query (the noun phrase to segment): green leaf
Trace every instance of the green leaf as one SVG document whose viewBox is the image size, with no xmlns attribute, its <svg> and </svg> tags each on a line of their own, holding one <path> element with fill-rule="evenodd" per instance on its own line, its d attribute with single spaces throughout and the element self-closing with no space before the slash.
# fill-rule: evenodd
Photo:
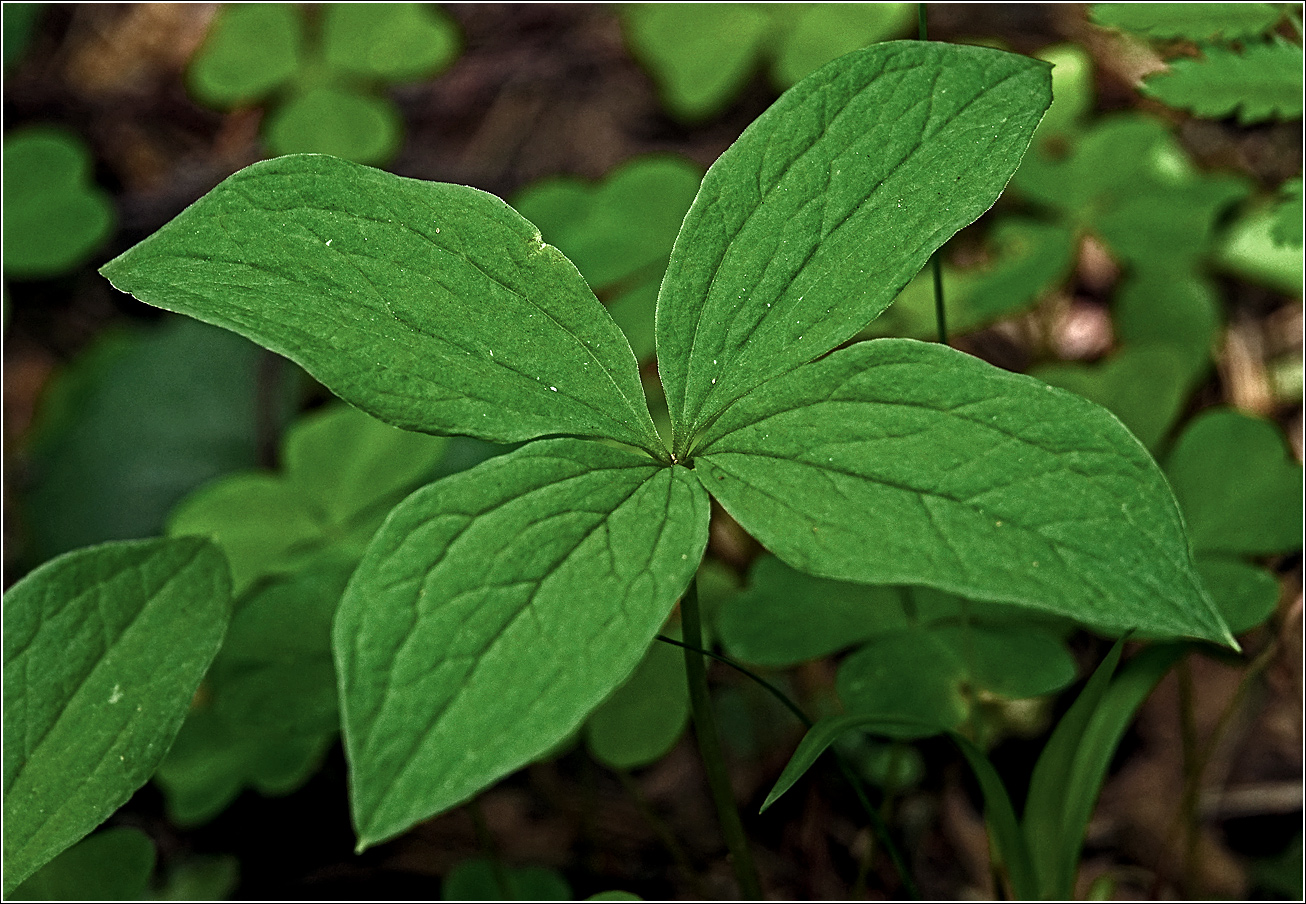
<svg viewBox="0 0 1306 904">
<path fill-rule="evenodd" d="M 35 562 L 90 544 L 159 534 L 163 529 L 170 510 L 187 494 L 221 474 L 254 466 L 258 457 L 258 348 L 235 335 L 179 316 L 154 327 L 106 336 L 53 382 L 45 396 L 31 443 L 31 486 L 23 497 L 24 523 Z M 269 407 L 278 424 L 288 415 L 289 392 L 275 396 Z"/>
<path fill-rule="evenodd" d="M 115 223 L 114 209 L 109 196 L 92 182 L 92 157 L 78 136 L 58 127 L 36 126 L 13 131 L 5 136 L 3 157 L 4 215 L 3 257 L 5 277 L 12 279 L 37 279 L 56 276 L 80 265 L 106 240 Z"/>
<path fill-rule="evenodd" d="M 540 229 L 544 239 L 558 248 L 574 263 L 626 335 L 638 360 L 650 360 L 654 351 L 654 313 L 658 287 L 682 222 L 704 174 L 698 166 L 678 157 L 653 155 L 632 160 L 611 172 L 601 183 L 592 184 L 570 177 L 557 177 L 532 184 L 513 199 L 513 207 Z"/>
<path fill-rule="evenodd" d="M 1058 725 L 1036 765 L 1026 805 L 1024 830 L 1039 876 L 1039 895 L 1044 900 L 1067 899 L 1073 896 L 1075 875 L 1085 834 L 1110 763 L 1129 723 L 1140 705 L 1169 669 L 1188 650 L 1184 644 L 1163 644 L 1146 649 L 1125 666 L 1113 682 L 1110 678 L 1123 647 L 1118 642 Z"/>
<path fill-rule="evenodd" d="M 762 666 L 784 667 L 828 655 L 882 633 L 909 626 L 903 596 L 911 592 L 908 588 L 868 586 L 813 577 L 791 568 L 772 556 L 761 556 L 754 563 L 750 571 L 748 589 L 728 601 L 717 617 L 722 644 L 734 657 Z"/>
<path fill-rule="evenodd" d="M 193 855 L 187 857 L 169 868 L 164 886 L 153 895 L 154 900 L 193 901 L 227 900 L 231 898 L 239 880 L 239 862 L 236 857 L 229 855 Z"/>
<path fill-rule="evenodd" d="M 444 879 L 441 898 L 452 901 L 465 901 L 482 900 L 493 901 L 510 900 L 533 901 L 556 900 L 572 900 L 571 888 L 563 876 L 554 870 L 541 867 L 513 867 L 484 858 L 476 858 L 463 862 L 454 867 Z"/>
<path fill-rule="evenodd" d="M 1244 126 L 1273 119 L 1288 120 L 1300 118 L 1302 113 L 1302 48 L 1276 35 L 1271 42 L 1249 44 L 1240 52 L 1217 46 L 1204 47 L 1202 59 L 1179 59 L 1171 62 L 1169 71 L 1147 79 L 1140 88 L 1144 94 L 1165 104 L 1207 118 L 1223 118 L 1237 111 L 1239 123 Z"/>
<path fill-rule="evenodd" d="M 334 641 L 347 755 L 350 761 L 353 814 L 361 849 L 393 836 L 419 820 L 448 809 L 499 778 L 540 756 L 564 738 L 632 672 L 698 566 L 707 540 L 708 499 L 686 469 L 661 467 L 632 452 L 574 440 L 537 442 L 417 491 L 392 512 L 354 575 L 335 619 Z"/>
<path fill-rule="evenodd" d="M 924 584 L 969 598 L 1011 603 L 1059 614 L 1104 631 L 1140 630 L 1226 642 L 1232 640 L 1193 572 L 1183 522 L 1164 478 L 1142 446 L 1114 418 L 1093 404 L 1025 376 L 1007 373 L 947 347 L 906 340 L 881 339 L 859 343 L 771 382 L 765 391 L 740 400 L 714 424 L 694 462 L 695 472 L 731 515 L 768 549 L 794 567 L 819 576 L 870 583 Z"/>
<path fill-rule="evenodd" d="M 1220 326 L 1219 299 L 1210 281 L 1194 273 L 1148 269 L 1128 275 L 1121 283 L 1113 303 L 1112 320 L 1117 336 L 1126 347 L 1165 344 L 1180 357 L 1184 373 L 1183 382 L 1190 387 L 1209 370 Z"/>
<path fill-rule="evenodd" d="M 720 110 L 752 73 L 769 32 L 770 20 L 764 11 L 751 5 L 719 3 L 661 3 L 657 4 L 629 4 L 623 8 L 627 35 L 633 54 L 652 71 L 659 84 L 665 105 L 679 117 L 690 120 L 704 118 Z"/>
<path fill-rule="evenodd" d="M 1203 582 L 1230 629 L 1236 636 L 1264 623 L 1276 609 L 1280 594 L 1279 582 L 1272 573 L 1263 568 L 1235 560 L 1211 556 L 1197 558 L 1196 565 Z"/>
<path fill-rule="evenodd" d="M 324 86 L 311 88 L 295 95 L 269 115 L 265 132 L 268 148 L 275 154 L 328 154 L 361 164 L 382 164 L 388 162 L 399 149 L 402 138 L 402 117 L 396 106 L 388 99 L 337 87 Z"/>
<path fill-rule="evenodd" d="M 798 5 L 792 26 L 777 36 L 778 49 L 772 69 L 773 81 L 782 88 L 788 88 L 815 70 L 835 59 L 869 44 L 904 35 L 915 30 L 917 20 L 916 9 L 910 3 L 815 3 Z M 770 6 L 773 17 L 780 18 L 775 6 Z"/>
<path fill-rule="evenodd" d="M 46 7 L 46 3 L 32 3 L 17 2 L 3 4 L 3 65 L 6 72 L 25 54 L 42 13 Z"/>
<path fill-rule="evenodd" d="M 1253 555 L 1287 552 L 1301 548 L 1302 520 L 1302 467 L 1294 459 L 1279 429 L 1270 422 L 1230 409 L 1210 409 L 1191 420 L 1166 461 L 1166 474 L 1185 515 L 1195 551 Z"/>
<path fill-rule="evenodd" d="M 233 474 L 192 493 L 173 512 L 167 527 L 171 536 L 198 535 L 214 539 L 227 555 L 238 595 L 260 578 L 296 571 L 328 547 L 358 559 L 387 512 L 407 494 L 434 477 L 448 444 L 448 440 L 395 429 L 349 406 L 337 405 L 299 420 L 288 433 L 283 447 L 284 476 L 262 472 Z"/>
<path fill-rule="evenodd" d="M 458 29 L 447 14 L 432 4 L 406 3 L 334 3 L 325 6 L 323 26 L 323 47 L 326 60 L 331 66 L 363 76 L 394 81 L 411 81 L 435 75 L 455 60 L 459 47 Z"/>
<path fill-rule="evenodd" d="M 1286 181 L 1279 189 L 1279 200 L 1273 209 L 1273 222 L 1271 237 L 1277 245 L 1293 247 L 1300 250 L 1303 245 L 1303 181 L 1300 176 Z"/>
<path fill-rule="evenodd" d="M 656 330 L 660 369 L 675 432 L 676 453 L 689 454 L 700 432 L 729 405 L 765 381 L 788 371 L 848 340 L 880 313 L 944 241 L 991 206 L 1016 166 L 1051 95 L 1046 63 L 983 48 L 913 42 L 890 42 L 859 51 L 803 80 L 756 120 L 708 171 L 675 245 L 659 299 Z"/>
<path fill-rule="evenodd" d="M 497 442 L 515 442 L 551 433 L 608 437 L 653 451 L 662 448 L 647 410 L 631 348 L 568 260 L 541 239 L 537 230 L 496 197 L 468 187 L 406 179 L 327 156 L 303 155 L 262 162 L 236 173 L 149 238 L 101 268 L 112 283 L 144 301 L 235 330 L 294 360 L 345 400 L 396 426 L 425 432 L 465 434 Z"/>
<path fill-rule="evenodd" d="M 585 739 L 588 748 L 599 761 L 615 769 L 632 769 L 653 763 L 667 753 L 681 737 L 688 723 L 690 710 L 683 654 L 677 647 L 655 640 L 628 680 L 614 691 L 590 716 L 585 727 Z M 679 639 L 679 630 L 671 633 Z"/>
<path fill-rule="evenodd" d="M 88 900 L 139 900 L 146 897 L 156 858 L 154 844 L 145 833 L 136 828 L 114 827 L 89 836 L 57 856 L 22 883 L 12 894 L 11 899 L 61 901 Z"/>
<path fill-rule="evenodd" d="M 810 768 L 824 751 L 843 734 L 854 729 L 889 736 L 917 725 L 913 720 L 869 714 L 855 714 L 822 718 L 809 729 L 764 801 L 759 812 L 763 812 L 792 787 Z"/>
<path fill-rule="evenodd" d="M 989 824 L 996 855 L 994 859 L 1004 866 L 1014 899 L 1031 900 L 1039 896 L 1034 864 L 1031 859 L 1031 852 L 1017 822 L 1013 805 L 1000 777 L 991 762 L 973 742 L 957 732 L 951 732 L 950 736 L 966 758 L 979 783 L 985 803 L 985 815 Z"/>
<path fill-rule="evenodd" d="M 1121 350 L 1099 364 L 1063 363 L 1047 365 L 1030 370 L 1031 375 L 1059 388 L 1074 392 L 1108 409 L 1149 449 L 1157 448 L 1179 416 L 1189 391 L 1190 364 L 1183 353 L 1167 344 L 1137 345 Z"/>
<path fill-rule="evenodd" d="M 175 736 L 201 678 L 221 643 L 230 610 L 230 585 L 225 562 L 215 547 L 201 539 L 136 541 L 102 545 L 61 556 L 28 575 L 4 594 L 4 890 L 6 895 L 35 870 L 97 826 L 149 778 Z"/>
<path fill-rule="evenodd" d="M 1265 3 L 1097 3 L 1090 6 L 1090 19 L 1099 26 L 1130 31 L 1156 39 L 1184 39 L 1200 42 L 1216 40 L 1237 40 L 1261 35 L 1279 21 L 1282 12 L 1273 4 Z"/>
<path fill-rule="evenodd" d="M 1054 636 L 1038 628 L 1018 625 L 947 624 L 900 629 L 875 638 L 844 660 L 839 669 L 837 686 L 841 700 L 850 711 L 900 717 L 926 723 L 899 737 L 917 737 L 959 727 L 968 718 L 975 692 L 983 691 L 1008 699 L 1023 699 L 1050 694 L 1068 685 L 1075 677 L 1074 661 L 1065 646 Z"/>
<path fill-rule="evenodd" d="M 222 108 L 238 107 L 260 99 L 289 80 L 299 67 L 303 49 L 303 36 L 299 13 L 292 4 L 237 4 L 229 4 L 216 16 L 208 34 L 188 73 L 188 84 L 193 94 L 203 103 Z"/>
<path fill-rule="evenodd" d="M 1092 113 L 1094 106 L 1093 57 L 1083 48 L 1075 44 L 1061 44 L 1046 48 L 1037 54 L 1038 58 L 1053 64 L 1052 77 L 1053 101 L 1035 133 L 1034 145 L 1041 147 L 1056 139 L 1065 139 L 1076 133 L 1085 119 Z"/>
<path fill-rule="evenodd" d="M 1223 234 L 1216 249 L 1215 260 L 1221 269 L 1249 281 L 1267 286 L 1277 291 L 1297 297 L 1301 297 L 1303 281 L 1303 256 L 1300 247 L 1282 244 L 1276 240 L 1276 228 L 1279 222 L 1278 205 L 1267 206 L 1258 205 L 1244 212 Z"/>
</svg>

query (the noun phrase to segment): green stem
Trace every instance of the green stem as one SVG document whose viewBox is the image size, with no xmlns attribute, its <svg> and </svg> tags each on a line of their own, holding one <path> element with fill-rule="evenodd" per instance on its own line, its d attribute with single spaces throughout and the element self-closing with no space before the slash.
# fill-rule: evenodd
<svg viewBox="0 0 1306 904">
<path fill-rule="evenodd" d="M 937 249 L 931 257 L 937 331 L 939 342 L 944 345 L 948 345 L 948 339 L 940 257 L 940 253 Z M 927 41 L 928 37 L 926 4 L 918 3 L 918 32 L 920 41 Z"/>
<path fill-rule="evenodd" d="M 681 603 L 682 628 L 686 643 L 684 654 L 692 713 L 695 731 L 709 786 L 742 896 L 749 900 L 761 900 L 760 884 L 733 795 L 709 696 L 704 656 L 688 647 L 702 648 L 701 618 L 699 608 L 696 578 L 693 578 Z"/>
<path fill-rule="evenodd" d="M 834 754 L 842 775 L 849 784 L 867 815 L 873 831 L 879 838 L 889 856 L 910 899 L 917 900 L 921 896 L 908 870 L 897 846 L 893 841 L 881 814 L 872 806 L 855 774 L 845 758 L 834 746 L 829 751 Z M 718 661 L 741 673 L 765 689 L 788 709 L 809 731 L 814 725 L 813 720 L 787 695 L 756 673 L 729 657 L 714 653 L 660 634 L 655 639 Z"/>
</svg>

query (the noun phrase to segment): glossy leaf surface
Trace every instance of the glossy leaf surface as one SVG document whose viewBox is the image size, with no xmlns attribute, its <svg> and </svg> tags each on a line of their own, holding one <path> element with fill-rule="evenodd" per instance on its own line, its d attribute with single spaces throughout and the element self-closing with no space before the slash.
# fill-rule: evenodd
<svg viewBox="0 0 1306 904">
<path fill-rule="evenodd" d="M 1013 603 L 1053 612 L 1109 632 L 1136 629 L 1223 641 L 1231 639 L 1194 574 L 1182 518 L 1163 476 L 1143 447 L 1110 415 L 1090 403 L 1025 376 L 1004 372 L 949 348 L 905 339 L 862 342 L 790 374 L 731 407 L 706 436 L 694 471 L 733 517 L 775 554 L 796 568 L 820 576 L 874 583 L 925 584 L 970 598 Z"/>
<path fill-rule="evenodd" d="M 503 443 L 549 434 L 599 435 L 653 450 L 662 447 L 650 420 L 630 347 L 570 262 L 540 238 L 537 230 L 497 198 L 472 188 L 406 179 L 327 156 L 303 155 L 256 163 L 231 177 L 147 239 L 101 269 L 111 282 L 142 300 L 235 330 L 296 361 L 343 399 L 396 426 L 425 432 L 465 434 Z"/>
<path fill-rule="evenodd" d="M 201 678 L 221 643 L 230 611 L 230 585 L 225 561 L 213 545 L 198 539 L 123 542 L 88 548 L 57 558 L 28 575 L 4 594 L 4 886 L 6 892 L 103 821 L 150 777 L 175 736 Z"/>
<path fill-rule="evenodd" d="M 346 746 L 351 768 L 353 814 L 361 848 L 389 838 L 414 822 L 455 805 L 489 783 L 548 751 L 568 734 L 634 669 L 699 564 L 706 542 L 709 500 L 687 470 L 658 466 L 635 453 L 571 439 L 535 443 L 419 490 L 394 510 L 378 533 L 350 583 L 337 615 L 334 636 Z"/>
<path fill-rule="evenodd" d="M 677 240 L 659 298 L 656 329 L 660 370 L 676 435 L 676 451 L 683 456 L 715 416 L 758 385 L 824 353 L 853 336 L 880 313 L 943 242 L 990 207 L 1015 169 L 1050 98 L 1048 64 L 984 48 L 892 41 L 856 52 L 806 78 L 757 119 L 709 170 Z"/>
</svg>

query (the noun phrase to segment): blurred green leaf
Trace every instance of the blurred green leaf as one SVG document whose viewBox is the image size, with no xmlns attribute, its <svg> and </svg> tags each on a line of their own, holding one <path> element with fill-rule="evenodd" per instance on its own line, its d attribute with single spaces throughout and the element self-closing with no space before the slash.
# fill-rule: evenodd
<svg viewBox="0 0 1306 904">
<path fill-rule="evenodd" d="M 475 858 L 456 865 L 443 880 L 442 899 L 451 901 L 500 900 L 542 901 L 547 900 L 572 900 L 571 888 L 563 876 L 554 870 L 541 867 L 514 867 L 496 863 L 486 858 Z"/>
<path fill-rule="evenodd" d="M 701 119 L 718 112 L 749 78 L 757 64 L 757 57 L 767 41 L 770 21 L 764 11 L 750 5 L 717 3 L 638 4 L 624 6 L 626 31 L 633 55 L 651 70 L 661 90 L 664 104 L 674 114 L 685 119 Z"/>
<path fill-rule="evenodd" d="M 4 594 L 4 889 L 7 894 L 32 873 L 91 831 L 129 798 L 154 772 L 180 727 L 195 690 L 218 649 L 230 614 L 230 583 L 224 558 L 212 543 L 195 539 L 120 542 L 87 548 L 54 559 L 26 576 Z"/>
<path fill-rule="evenodd" d="M 1191 388 L 1210 367 L 1220 328 L 1219 299 L 1209 280 L 1197 274 L 1145 269 L 1126 275 L 1117 289 L 1113 305 L 1112 317 L 1117 337 L 1126 347 L 1168 346 L 1179 358 L 1183 366 L 1182 384 Z M 1158 405 L 1157 412 L 1164 411 L 1164 405 Z"/>
<path fill-rule="evenodd" d="M 1054 386 L 1074 392 L 1104 407 L 1116 415 L 1145 446 L 1154 450 L 1166 436 L 1180 414 L 1188 393 L 1190 368 L 1182 353 L 1167 345 L 1134 345 L 1121 350 L 1099 364 L 1057 363 L 1031 369 L 1030 374 Z"/>
<path fill-rule="evenodd" d="M 878 636 L 845 659 L 839 669 L 837 683 L 840 698 L 850 712 L 883 716 L 925 723 L 929 728 L 913 728 L 896 737 L 916 737 L 958 727 L 967 719 L 976 694 L 983 692 L 1014 700 L 1050 694 L 1073 682 L 1075 675 L 1074 660 L 1060 639 L 1037 628 L 1018 625 L 940 624 L 902 629 Z"/>
<path fill-rule="evenodd" d="M 1262 284 L 1281 292 L 1300 297 L 1303 283 L 1303 255 L 1300 247 L 1282 243 L 1276 239 L 1276 233 L 1281 235 L 1278 205 L 1254 205 L 1233 222 L 1221 236 L 1216 250 L 1215 261 L 1221 269 L 1253 282 Z"/>
<path fill-rule="evenodd" d="M 1303 886 L 1303 833 L 1299 829 L 1294 837 L 1279 855 L 1254 861 L 1251 866 L 1251 874 L 1255 887 L 1269 892 L 1280 898 L 1292 901 L 1302 898 Z"/>
<path fill-rule="evenodd" d="M 1059 44 L 1040 50 L 1036 57 L 1052 63 L 1053 101 L 1035 133 L 1034 145 L 1043 147 L 1058 139 L 1065 139 L 1078 131 L 1083 121 L 1094 109 L 1093 59 L 1086 49 L 1076 44 Z"/>
<path fill-rule="evenodd" d="M 41 14 L 47 4 L 41 3 L 7 2 L 3 4 L 3 65 L 6 70 L 23 55 L 34 33 Z"/>
<path fill-rule="evenodd" d="M 162 888 L 152 896 L 154 900 L 201 901 L 229 899 L 239 880 L 239 861 L 232 855 L 193 855 L 180 860 L 169 868 Z"/>
<path fill-rule="evenodd" d="M 1270 42 L 1246 44 L 1241 52 L 1218 46 L 1204 46 L 1201 59 L 1184 58 L 1171 61 L 1169 71 L 1145 79 L 1141 89 L 1144 94 L 1170 106 L 1207 118 L 1223 118 L 1237 112 L 1239 124 L 1244 126 L 1273 119 L 1286 120 L 1299 119 L 1302 113 L 1303 48 L 1276 35 Z"/>
<path fill-rule="evenodd" d="M 1188 423 L 1166 461 L 1166 473 L 1187 520 L 1192 546 L 1199 552 L 1258 555 L 1287 552 L 1300 548 L 1302 528 L 1302 467 L 1294 459 L 1277 425 L 1234 409 L 1208 409 Z"/>
<path fill-rule="evenodd" d="M 56 857 L 23 882 L 9 897 L 14 900 L 74 901 L 79 900 L 139 900 L 146 897 L 156 857 L 154 844 L 148 836 L 138 829 L 127 827 L 113 827 L 88 836 Z"/>
<path fill-rule="evenodd" d="M 1240 634 L 1264 623 L 1275 610 L 1280 594 L 1279 583 L 1273 574 L 1263 568 L 1236 560 L 1207 555 L 1198 557 L 1196 561 L 1197 569 L 1214 602 L 1234 634 Z"/>
<path fill-rule="evenodd" d="M 304 53 L 304 36 L 299 12 L 294 5 L 281 3 L 233 3 L 223 7 L 215 17 L 204 43 L 193 60 L 188 75 L 188 84 L 193 94 L 203 103 L 221 108 L 237 107 L 256 101 L 289 81 L 299 67 Z"/>
<path fill-rule="evenodd" d="M 1273 209 L 1273 224 L 1271 230 L 1271 237 L 1276 244 L 1290 246 L 1300 250 L 1303 244 L 1303 181 L 1301 177 L 1287 180 L 1279 189 L 1279 201 Z"/>
<path fill-rule="evenodd" d="M 4 275 L 11 279 L 37 279 L 59 275 L 86 261 L 105 241 L 114 226 L 115 214 L 110 196 L 92 182 L 92 155 L 77 135 L 54 126 L 31 126 L 5 135 L 3 153 Z M 5 4 L 7 22 L 10 4 Z"/>
<path fill-rule="evenodd" d="M 296 94 L 270 114 L 266 126 L 268 147 L 276 155 L 307 153 L 327 154 L 363 164 L 381 164 L 390 159 L 399 148 L 402 134 L 402 117 L 389 98 L 377 97 L 345 88 L 317 87 Z"/>
<path fill-rule="evenodd" d="M 917 24 L 916 7 L 909 3 L 809 3 L 805 4 L 766 4 L 772 18 L 774 57 L 771 76 L 779 89 L 788 88 L 830 61 L 859 48 L 895 37 L 906 37 Z"/>
<path fill-rule="evenodd" d="M 452 19 L 436 5 L 425 3 L 332 3 L 323 8 L 323 46 L 327 64 L 359 75 L 397 82 L 412 81 L 437 74 L 456 58 L 459 48 L 458 30 Z"/>
<path fill-rule="evenodd" d="M 1130 31 L 1155 39 L 1185 39 L 1198 42 L 1217 40 L 1235 40 L 1260 35 L 1278 22 L 1282 14 L 1276 4 L 1247 2 L 1243 3 L 1097 3 L 1090 6 L 1090 19 L 1099 26 Z"/>
<path fill-rule="evenodd" d="M 573 262 L 622 329 L 639 361 L 650 360 L 654 351 L 654 312 L 658 291 L 677 233 L 702 180 L 702 169 L 682 158 L 661 155 L 637 158 L 610 172 L 602 182 L 594 185 L 571 177 L 553 177 L 528 186 L 513 199 L 513 207 L 541 230 L 544 240 L 558 248 Z"/>
<path fill-rule="evenodd" d="M 21 499 L 32 560 L 39 561 L 68 550 L 109 540 L 158 535 L 171 508 L 189 492 L 220 474 L 253 466 L 257 460 L 260 349 L 229 332 L 177 316 L 155 326 L 109 335 L 51 383 L 31 439 L 32 483 Z M 275 420 L 285 419 L 289 391 L 268 406 Z M 290 390 L 295 379 L 283 381 Z"/>
<path fill-rule="evenodd" d="M 169 518 L 168 532 L 174 536 L 191 534 L 211 537 L 224 549 L 231 564 L 234 585 L 240 594 L 260 577 L 292 572 L 330 546 L 356 560 L 389 510 L 407 494 L 433 478 L 449 444 L 446 438 L 414 433 L 389 426 L 350 406 L 336 405 L 299 420 L 286 435 L 283 448 L 283 473 L 238 473 L 209 484 L 182 500 Z"/>
<path fill-rule="evenodd" d="M 685 731 L 689 717 L 689 701 L 683 654 L 677 647 L 655 640 L 629 679 L 615 690 L 588 718 L 585 729 L 587 747 L 598 760 L 615 769 L 629 769 L 648 765 L 667 753 Z M 664 633 L 679 639 L 681 633 L 664 629 Z"/>
</svg>

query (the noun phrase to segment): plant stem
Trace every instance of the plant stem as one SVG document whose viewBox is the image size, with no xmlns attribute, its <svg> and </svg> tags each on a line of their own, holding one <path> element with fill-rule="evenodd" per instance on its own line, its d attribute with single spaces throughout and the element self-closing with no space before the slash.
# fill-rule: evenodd
<svg viewBox="0 0 1306 904">
<path fill-rule="evenodd" d="M 931 257 L 937 331 L 939 342 L 944 345 L 948 344 L 947 330 L 940 257 L 938 249 Z M 918 2 L 918 28 L 919 40 L 928 41 L 927 17 L 926 4 Z"/>
<path fill-rule="evenodd" d="M 916 900 L 920 897 L 918 889 L 913 880 L 880 812 L 871 805 L 858 778 L 845 758 L 836 747 L 831 746 L 830 751 L 835 757 L 842 774 L 851 787 L 867 815 L 874 832 L 879 838 L 889 856 L 910 899 Z M 655 639 L 718 661 L 741 673 L 762 687 L 783 704 L 806 728 L 811 729 L 815 723 L 796 703 L 771 683 L 746 667 L 727 656 L 714 653 L 659 634 Z"/>
<path fill-rule="evenodd" d="M 731 855 L 732 864 L 743 898 L 751 900 L 761 900 L 760 884 L 735 802 L 710 701 L 704 657 L 697 650 L 703 646 L 696 577 L 691 581 L 681 604 L 682 629 L 687 644 L 684 654 L 691 706 L 697 741 L 724 838 Z"/>
</svg>

